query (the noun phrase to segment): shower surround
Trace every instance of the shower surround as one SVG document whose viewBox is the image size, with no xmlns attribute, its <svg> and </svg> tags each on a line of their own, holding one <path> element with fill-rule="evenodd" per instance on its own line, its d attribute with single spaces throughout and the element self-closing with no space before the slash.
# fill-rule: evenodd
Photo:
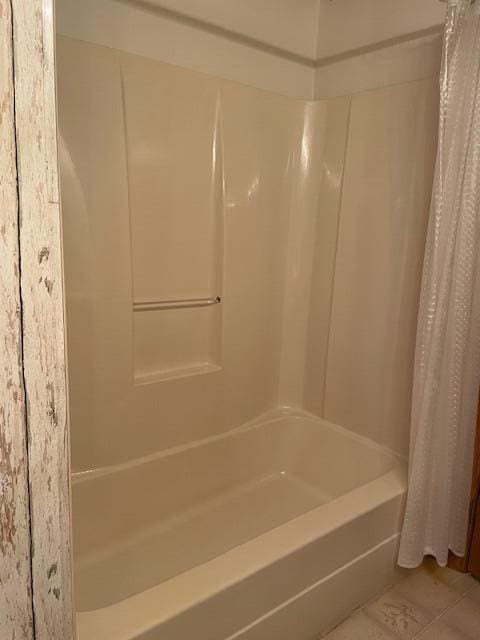
<svg viewBox="0 0 480 640">
<path fill-rule="evenodd" d="M 338 622 L 352 609 L 396 579 L 395 559 L 405 491 L 412 366 L 420 279 L 436 143 L 437 79 L 431 76 L 321 101 L 296 100 L 83 41 L 59 36 L 57 45 L 60 146 L 67 308 L 77 606 L 80 640 L 183 640 L 190 635 L 207 640 L 274 638 L 307 640 Z M 214 298 L 222 302 L 207 307 L 138 311 L 140 302 Z"/>
</svg>

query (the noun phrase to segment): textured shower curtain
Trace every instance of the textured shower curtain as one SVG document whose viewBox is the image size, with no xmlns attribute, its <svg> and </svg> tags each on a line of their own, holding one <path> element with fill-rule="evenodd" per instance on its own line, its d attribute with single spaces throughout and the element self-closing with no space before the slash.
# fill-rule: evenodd
<svg viewBox="0 0 480 640">
<path fill-rule="evenodd" d="M 448 4 L 440 85 L 441 95 L 438 151 L 425 258 L 418 322 L 413 394 L 408 497 L 400 547 L 399 565 L 410 568 L 419 565 L 426 554 L 433 555 L 441 566 L 447 563 L 449 549 L 458 556 L 465 555 L 476 418 L 480 378 L 480 269 L 479 265 L 480 223 L 480 0 L 451 0 Z"/>
</svg>

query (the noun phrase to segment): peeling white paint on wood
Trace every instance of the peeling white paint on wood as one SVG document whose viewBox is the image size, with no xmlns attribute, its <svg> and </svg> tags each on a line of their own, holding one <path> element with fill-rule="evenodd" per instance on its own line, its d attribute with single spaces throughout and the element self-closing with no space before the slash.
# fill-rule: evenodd
<svg viewBox="0 0 480 640">
<path fill-rule="evenodd" d="M 33 640 L 30 558 L 30 538 L 28 504 L 26 434 L 22 368 L 18 229 L 18 209 L 16 175 L 12 41 L 10 4 L 8 0 L 0 0 L 0 254 L 1 258 L 0 279 L 0 555 L 0 639 Z"/>
<path fill-rule="evenodd" d="M 59 203 L 58 152 L 57 142 L 56 99 L 55 47 L 54 0 L 42 0 L 43 39 L 43 53 L 44 83 L 45 87 L 44 96 L 45 134 L 47 177 L 47 189 L 49 202 Z"/>
<path fill-rule="evenodd" d="M 74 636 L 71 577 L 70 534 L 69 451 L 67 413 L 60 214 L 58 198 L 58 182 L 53 52 L 54 34 L 52 0 L 12 0 L 13 13 L 16 133 L 18 161 L 18 186 L 20 217 L 21 290 L 23 318 L 23 359 L 29 441 L 28 456 L 31 514 L 33 603 L 36 640 L 71 640 Z"/>
</svg>

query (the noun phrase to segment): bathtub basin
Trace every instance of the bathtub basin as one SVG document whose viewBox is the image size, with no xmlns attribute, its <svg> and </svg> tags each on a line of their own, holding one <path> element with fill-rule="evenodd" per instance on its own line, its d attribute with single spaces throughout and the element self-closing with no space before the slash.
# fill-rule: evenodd
<svg viewBox="0 0 480 640">
<path fill-rule="evenodd" d="M 406 487 L 405 463 L 377 445 L 335 425 L 303 413 L 276 411 L 230 432 L 123 465 L 73 477 L 75 589 L 79 640 L 229 640 L 269 640 L 311 640 L 338 622 L 354 608 L 396 580 L 399 575 L 395 562 Z"/>
</svg>

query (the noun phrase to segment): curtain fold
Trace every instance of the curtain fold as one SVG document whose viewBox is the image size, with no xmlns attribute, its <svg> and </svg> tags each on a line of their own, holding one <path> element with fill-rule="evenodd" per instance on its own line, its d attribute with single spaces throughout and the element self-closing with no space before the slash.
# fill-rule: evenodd
<svg viewBox="0 0 480 640">
<path fill-rule="evenodd" d="M 409 568 L 418 566 L 425 555 L 433 555 L 442 566 L 447 563 L 449 550 L 460 556 L 464 555 L 467 535 L 475 430 L 480 378 L 480 223 L 480 0 L 450 0 L 447 9 L 440 87 L 439 142 L 424 265 L 418 321 L 413 390 L 408 496 L 400 546 L 399 565 Z"/>
</svg>

